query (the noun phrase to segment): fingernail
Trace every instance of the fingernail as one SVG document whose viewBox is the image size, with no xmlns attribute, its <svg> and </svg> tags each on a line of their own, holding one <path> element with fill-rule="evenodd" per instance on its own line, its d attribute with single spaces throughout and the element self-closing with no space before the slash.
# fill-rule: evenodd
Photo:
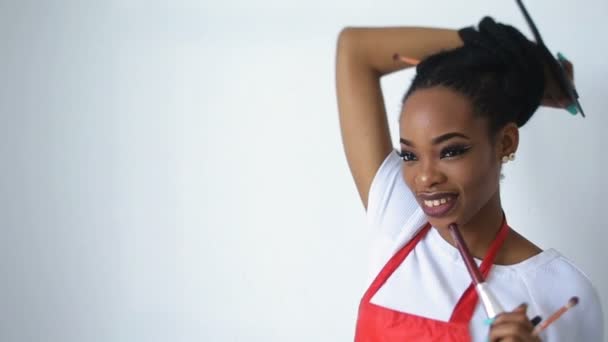
<svg viewBox="0 0 608 342">
<path fill-rule="evenodd" d="M 493 318 L 487 318 L 484 322 L 485 325 L 490 326 L 494 323 L 495 319 Z"/>
<path fill-rule="evenodd" d="M 542 320 L 542 318 L 538 315 L 533 318 L 532 318 L 530 322 L 534 326 L 538 325 Z"/>
<path fill-rule="evenodd" d="M 557 55 L 558 60 L 563 61 L 567 61 L 568 59 L 560 52 L 558 52 Z"/>
<path fill-rule="evenodd" d="M 578 113 L 577 107 L 576 104 L 573 103 L 566 107 L 566 109 L 570 114 L 575 115 Z"/>
</svg>

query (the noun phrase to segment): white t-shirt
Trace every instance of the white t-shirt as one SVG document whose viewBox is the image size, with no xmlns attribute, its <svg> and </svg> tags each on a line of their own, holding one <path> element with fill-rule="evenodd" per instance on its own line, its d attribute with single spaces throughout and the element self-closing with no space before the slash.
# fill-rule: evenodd
<svg viewBox="0 0 608 342">
<path fill-rule="evenodd" d="M 566 342 L 581 341 L 603 341 L 603 316 L 598 295 L 586 276 L 567 259 L 555 250 L 549 249 L 518 264 L 508 266 L 494 265 L 486 282 L 504 308 L 510 311 L 522 303 L 528 303 L 528 314 L 530 318 L 540 315 L 544 320 L 565 304 L 573 296 L 579 297 L 579 304 L 570 310 L 540 335 L 543 341 L 562 341 Z M 445 241 L 433 227 L 372 298 L 371 303 L 392 309 L 438 320 L 447 321 L 460 297 L 472 281 L 457 249 Z M 405 245 L 427 221 L 425 215 L 402 178 L 402 161 L 393 150 L 387 157 L 377 172 L 372 182 L 368 199 L 367 217 L 373 231 L 369 280 L 369 285 L 392 255 Z M 488 327 L 483 323 L 487 315 L 479 302 L 469 327 L 474 341 L 487 341 Z"/>
</svg>

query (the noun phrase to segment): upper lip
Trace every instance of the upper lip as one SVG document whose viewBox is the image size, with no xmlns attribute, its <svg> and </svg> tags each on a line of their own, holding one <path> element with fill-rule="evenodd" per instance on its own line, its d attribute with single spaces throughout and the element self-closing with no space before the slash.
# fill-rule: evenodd
<svg viewBox="0 0 608 342">
<path fill-rule="evenodd" d="M 457 196 L 457 193 L 453 192 L 435 192 L 433 193 L 418 193 L 417 196 L 423 200 L 436 200 L 451 196 Z"/>
</svg>

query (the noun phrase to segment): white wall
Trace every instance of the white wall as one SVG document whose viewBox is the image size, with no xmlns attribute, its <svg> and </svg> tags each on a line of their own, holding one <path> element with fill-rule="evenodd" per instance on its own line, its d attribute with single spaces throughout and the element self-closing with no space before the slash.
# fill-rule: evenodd
<svg viewBox="0 0 608 342">
<path fill-rule="evenodd" d="M 340 29 L 347 25 L 418 25 L 456 27 L 473 24 L 486 14 L 524 29 L 525 25 L 513 1 L 450 1 L 269 1 L 74 1 L 0 1 L 0 296 L 0 341 L 352 341 L 358 301 L 364 289 L 367 232 L 364 215 L 349 174 L 340 143 L 334 87 L 335 40 Z M 605 62 L 608 3 L 603 0 L 548 2 L 528 1 L 528 6 L 549 46 L 575 61 L 577 83 L 588 118 L 572 117 L 564 111 L 541 109 L 522 133 L 522 145 L 516 161 L 507 165 L 503 197 L 510 224 L 543 247 L 555 247 L 576 262 L 593 280 L 608 309 L 608 276 L 603 270 L 608 234 L 603 223 L 607 143 L 601 135 L 606 129 L 608 67 Z M 390 76 L 383 81 L 390 116 L 395 128 L 400 98 L 413 74 L 406 72 Z"/>
</svg>

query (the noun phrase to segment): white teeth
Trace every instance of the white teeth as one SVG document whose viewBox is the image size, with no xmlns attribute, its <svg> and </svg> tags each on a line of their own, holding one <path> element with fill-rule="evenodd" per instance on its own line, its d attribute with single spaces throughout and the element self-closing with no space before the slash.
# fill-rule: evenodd
<svg viewBox="0 0 608 342">
<path fill-rule="evenodd" d="M 444 198 L 436 200 L 425 200 L 424 202 L 425 206 L 429 207 L 433 207 L 441 205 L 446 203 L 450 201 L 451 199 L 451 197 L 446 197 L 448 198 Z"/>
</svg>

